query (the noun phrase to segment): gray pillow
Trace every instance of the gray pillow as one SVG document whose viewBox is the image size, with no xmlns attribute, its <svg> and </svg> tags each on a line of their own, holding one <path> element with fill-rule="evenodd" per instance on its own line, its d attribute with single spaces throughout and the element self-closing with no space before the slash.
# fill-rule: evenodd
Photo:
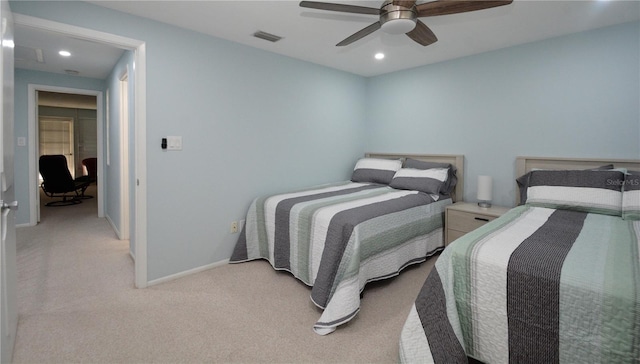
<svg viewBox="0 0 640 364">
<path fill-rule="evenodd" d="M 519 189 L 520 199 L 519 205 L 523 205 L 527 199 L 527 189 L 529 186 L 529 181 L 532 171 L 531 171 L 517 178 L 516 181 Z M 586 170 L 609 170 L 614 168 L 613 163 L 608 165 L 604 165 L 596 168 L 590 169 Z"/>
<path fill-rule="evenodd" d="M 402 160 L 397 160 L 377 158 L 360 158 L 355 166 L 352 174 L 351 181 L 356 182 L 363 182 L 384 184 L 388 185 L 391 181 L 397 170 L 401 168 L 402 164 Z"/>
<path fill-rule="evenodd" d="M 423 192 L 429 194 L 439 195 L 443 185 L 448 178 L 448 172 L 449 168 L 435 168 L 427 169 L 401 168 L 395 175 L 389 186 L 398 189 L 411 190 Z"/>
<path fill-rule="evenodd" d="M 456 175 L 457 169 L 454 165 L 447 163 L 432 162 L 416 160 L 417 159 L 408 158 L 405 160 L 404 167 L 407 168 L 411 168 L 424 170 L 428 169 L 439 168 L 449 168 L 447 180 L 442 184 L 439 194 L 443 195 L 450 196 L 455 187 L 457 183 L 457 177 Z"/>
<path fill-rule="evenodd" d="M 538 170 L 531 173 L 528 183 L 526 204 L 535 206 L 582 211 L 621 216 L 622 212 L 622 187 L 625 177 L 624 171 L 618 170 Z"/>
</svg>

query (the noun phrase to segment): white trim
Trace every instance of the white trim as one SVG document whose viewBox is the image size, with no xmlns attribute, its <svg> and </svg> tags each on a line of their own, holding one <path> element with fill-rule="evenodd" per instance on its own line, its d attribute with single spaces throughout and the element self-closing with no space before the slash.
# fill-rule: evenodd
<svg viewBox="0 0 640 364">
<path fill-rule="evenodd" d="M 120 219 L 121 233 L 120 238 L 123 240 L 130 240 L 129 229 L 129 220 L 131 207 L 130 192 L 130 175 L 129 171 L 130 165 L 129 160 L 130 156 L 129 151 L 129 141 L 130 123 L 129 112 L 130 108 L 129 103 L 130 98 L 129 91 L 129 70 L 127 66 L 119 76 L 119 98 L 120 146 L 121 155 L 120 162 L 121 166 L 120 171 L 121 174 L 120 179 Z"/>
<path fill-rule="evenodd" d="M 188 270 L 167 276 L 157 279 L 148 282 L 148 286 L 156 285 L 162 283 L 178 279 L 187 276 L 205 271 L 211 269 L 223 266 L 229 264 L 229 258 L 221 261 L 209 264 Z"/>
<path fill-rule="evenodd" d="M 136 189 L 134 189 L 135 209 L 134 226 L 133 224 L 135 245 L 134 252 L 136 257 L 135 262 L 135 283 L 136 287 L 141 288 L 147 287 L 148 283 L 147 272 L 147 261 L 148 257 L 147 244 L 147 175 L 146 148 L 147 148 L 146 129 L 146 44 L 142 43 L 135 50 L 133 70 L 135 79 L 134 87 L 135 107 L 134 113 L 135 117 L 135 145 L 135 161 L 134 176 Z"/>
<path fill-rule="evenodd" d="M 117 227 L 114 223 L 110 216 L 108 215 L 104 217 L 108 222 L 118 237 L 122 236 L 121 235 L 121 234 Z"/>
<path fill-rule="evenodd" d="M 14 23 L 42 30 L 54 32 L 125 49 L 134 50 L 134 76 L 135 120 L 131 121 L 135 123 L 135 162 L 131 177 L 135 179 L 135 217 L 132 227 L 135 231 L 134 239 L 135 251 L 137 258 L 135 262 L 135 286 L 139 288 L 147 287 L 147 236 L 146 171 L 146 44 L 142 41 L 89 29 L 20 14 L 14 14 Z"/>
<path fill-rule="evenodd" d="M 35 226 L 39 220 L 40 195 L 37 177 L 38 173 L 38 140 L 36 107 L 37 109 L 36 92 L 39 91 L 76 94 L 95 96 L 97 100 L 96 106 L 97 148 L 97 156 L 99 163 L 99 167 L 103 162 L 103 133 L 102 131 L 104 123 L 103 118 L 103 95 L 102 91 L 91 90 L 35 84 L 28 84 L 28 133 L 29 145 L 28 149 L 29 159 L 29 186 L 30 225 Z M 103 173 L 98 173 L 98 179 L 97 183 L 98 193 L 98 217 L 104 217 L 104 177 Z"/>
<path fill-rule="evenodd" d="M 120 36 L 113 34 L 66 24 L 26 15 L 14 13 L 14 24 L 32 27 L 40 30 L 52 32 L 65 35 L 72 35 L 73 38 L 113 46 L 120 48 L 132 50 L 138 48 L 144 42 L 130 38 Z"/>
</svg>

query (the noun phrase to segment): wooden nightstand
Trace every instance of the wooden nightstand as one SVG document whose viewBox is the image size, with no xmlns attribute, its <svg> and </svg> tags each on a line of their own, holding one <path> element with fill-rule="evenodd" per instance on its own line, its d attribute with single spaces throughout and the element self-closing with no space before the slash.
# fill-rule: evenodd
<svg viewBox="0 0 640 364">
<path fill-rule="evenodd" d="M 445 245 L 446 245 L 469 232 L 499 217 L 511 208 L 500 206 L 493 206 L 489 208 L 481 208 L 475 203 L 458 202 L 446 207 L 445 218 Z"/>
</svg>

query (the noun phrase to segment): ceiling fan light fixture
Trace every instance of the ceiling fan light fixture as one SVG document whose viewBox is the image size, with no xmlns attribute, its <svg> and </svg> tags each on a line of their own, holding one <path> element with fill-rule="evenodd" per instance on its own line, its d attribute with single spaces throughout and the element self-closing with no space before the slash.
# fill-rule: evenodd
<svg viewBox="0 0 640 364">
<path fill-rule="evenodd" d="M 415 9 L 415 5 L 410 8 L 393 4 L 393 2 L 389 1 L 383 4 L 380 17 L 381 29 L 388 34 L 404 34 L 411 31 L 415 28 L 417 20 L 417 14 Z"/>
<path fill-rule="evenodd" d="M 416 20 L 406 19 L 397 19 L 391 20 L 386 22 L 382 24 L 381 28 L 385 33 L 392 34 L 404 34 L 411 31 L 415 28 L 416 24 Z"/>
</svg>

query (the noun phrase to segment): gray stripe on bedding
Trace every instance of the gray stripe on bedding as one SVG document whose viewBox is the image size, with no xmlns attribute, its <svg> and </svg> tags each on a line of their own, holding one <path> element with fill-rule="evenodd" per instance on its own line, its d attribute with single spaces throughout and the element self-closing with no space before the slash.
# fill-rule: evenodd
<svg viewBox="0 0 640 364">
<path fill-rule="evenodd" d="M 580 212 L 565 210 L 556 210 L 537 231 L 522 242 L 511 255 L 507 269 L 507 302 L 509 359 L 510 363 L 559 363 L 559 322 L 560 276 L 564 260 L 580 232 L 587 214 Z"/>
<path fill-rule="evenodd" d="M 395 174 L 395 170 L 369 169 L 364 168 L 360 168 L 353 172 L 351 180 L 355 182 L 372 182 L 384 184 L 389 184 L 393 178 Z"/>
<path fill-rule="evenodd" d="M 401 189 L 421 191 L 426 193 L 435 194 L 439 194 L 442 186 L 444 182 L 433 178 L 421 177 L 395 177 L 389 185 L 394 188 Z"/>
<path fill-rule="evenodd" d="M 290 213 L 293 206 L 299 203 L 355 193 L 357 192 L 381 187 L 373 184 L 364 186 L 310 195 L 306 195 L 284 200 L 278 203 L 275 214 L 274 255 L 274 268 L 290 270 Z"/>
<path fill-rule="evenodd" d="M 624 176 L 623 172 L 614 170 L 610 171 L 570 170 L 542 170 L 540 171 L 533 171 L 530 177 L 529 183 L 529 187 L 538 186 L 556 186 L 579 187 L 583 187 L 605 189 L 616 191 L 620 191 L 621 187 L 624 182 Z"/>
<path fill-rule="evenodd" d="M 326 235 L 326 240 L 320 264 L 315 282 L 313 287 L 311 296 L 314 302 L 321 307 L 325 307 L 331 295 L 331 290 L 346 247 L 355 226 L 369 219 L 422 205 L 426 205 L 434 201 L 432 198 L 426 194 L 418 193 L 366 205 L 342 211 L 334 215 L 329 224 Z"/>
<path fill-rule="evenodd" d="M 248 259 L 247 245 L 246 238 L 246 228 L 244 225 L 243 227 L 230 259 L 230 262 L 243 261 Z"/>
<path fill-rule="evenodd" d="M 425 282 L 415 302 L 415 306 L 428 342 L 431 353 L 435 363 L 468 363 L 467 356 L 456 335 L 448 319 L 445 294 L 439 274 L 436 268 L 434 267 Z"/>
</svg>

